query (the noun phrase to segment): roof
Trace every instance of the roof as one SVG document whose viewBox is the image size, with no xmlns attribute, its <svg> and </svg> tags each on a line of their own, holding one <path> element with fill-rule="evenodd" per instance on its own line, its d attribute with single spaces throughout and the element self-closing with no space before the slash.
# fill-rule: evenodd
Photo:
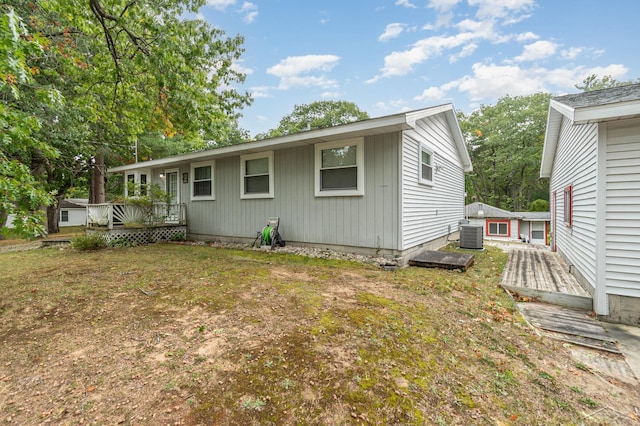
<svg viewBox="0 0 640 426">
<path fill-rule="evenodd" d="M 59 208 L 70 209 L 76 208 L 79 209 L 84 209 L 86 208 L 86 204 L 88 204 L 88 199 L 71 198 L 69 199 L 65 199 L 61 200 L 59 204 Z"/>
<path fill-rule="evenodd" d="M 550 103 L 540 173 L 540 177 L 550 177 L 558 141 L 563 120 L 568 119 L 573 125 L 602 122 L 640 117 L 640 83 L 575 94 L 561 96 L 553 98 Z"/>
<path fill-rule="evenodd" d="M 511 219 L 520 219 L 521 217 L 517 213 L 513 213 L 490 205 L 483 203 L 478 202 L 474 202 L 465 206 L 466 213 L 466 217 L 473 218 L 488 218 Z M 485 213 L 480 216 L 479 212 L 481 210 Z"/>
<path fill-rule="evenodd" d="M 550 221 L 551 219 L 551 213 L 549 212 L 514 212 L 514 214 L 521 216 L 523 220 L 534 221 Z"/>
<path fill-rule="evenodd" d="M 374 135 L 384 133 L 409 130 L 415 128 L 416 122 L 422 119 L 440 114 L 444 114 L 451 131 L 454 143 L 460 156 L 464 171 L 468 172 L 472 170 L 471 160 L 452 104 L 444 104 L 438 106 L 339 125 L 327 128 L 311 130 L 305 132 L 245 143 L 189 153 L 165 158 L 109 168 L 108 172 L 124 172 L 135 169 L 173 166 L 188 161 L 195 160 L 202 161 L 260 152 L 267 150 L 282 149 L 315 144 L 323 142 Z"/>
</svg>

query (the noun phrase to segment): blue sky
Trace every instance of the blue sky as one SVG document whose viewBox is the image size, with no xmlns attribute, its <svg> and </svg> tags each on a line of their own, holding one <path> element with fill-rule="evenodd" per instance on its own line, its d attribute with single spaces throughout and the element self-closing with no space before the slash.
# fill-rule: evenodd
<svg viewBox="0 0 640 426">
<path fill-rule="evenodd" d="M 483 104 L 495 104 L 500 97 L 525 95 L 543 91 L 557 95 L 577 92 L 574 86 L 591 74 L 610 75 L 621 81 L 640 78 L 640 56 L 636 47 L 640 36 L 640 0 L 612 0 L 608 2 L 592 0 L 216 0 L 208 0 L 208 5 L 200 9 L 200 17 L 232 36 L 239 34 L 245 37 L 244 52 L 236 66 L 247 75 L 246 82 L 237 89 L 251 92 L 255 102 L 244 110 L 240 125 L 254 135 L 277 126 L 282 117 L 292 112 L 295 105 L 324 100 L 343 100 L 353 102 L 372 117 L 376 117 L 451 102 L 456 109 L 469 113 Z"/>
</svg>

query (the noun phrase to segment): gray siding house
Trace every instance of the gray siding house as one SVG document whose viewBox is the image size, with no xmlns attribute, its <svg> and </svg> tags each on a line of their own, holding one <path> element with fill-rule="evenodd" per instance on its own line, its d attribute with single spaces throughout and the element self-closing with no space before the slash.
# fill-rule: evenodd
<svg viewBox="0 0 640 426">
<path fill-rule="evenodd" d="M 484 231 L 484 238 L 491 240 L 514 240 L 543 245 L 548 245 L 548 232 L 550 228 L 550 212 L 509 212 L 484 203 L 474 202 L 466 206 L 466 217 L 470 225 L 482 226 Z"/>
<path fill-rule="evenodd" d="M 541 176 L 550 178 L 552 225 L 552 248 L 563 255 L 582 284 L 593 295 L 595 313 L 609 321 L 640 325 L 640 84 L 631 85 L 559 97 L 551 99 L 541 167 Z"/>
<path fill-rule="evenodd" d="M 408 255 L 426 249 L 435 249 L 445 244 L 449 235 L 457 232 L 459 223 L 464 217 L 464 173 L 473 170 L 452 104 L 439 106 L 290 135 L 111 168 L 110 173 L 122 173 L 127 181 L 138 183 L 158 183 L 172 195 L 173 201 L 186 204 L 188 234 L 193 239 L 251 242 L 270 216 L 280 216 L 280 233 L 288 244 L 307 245 L 368 254 L 378 253 L 405 262 Z"/>
</svg>

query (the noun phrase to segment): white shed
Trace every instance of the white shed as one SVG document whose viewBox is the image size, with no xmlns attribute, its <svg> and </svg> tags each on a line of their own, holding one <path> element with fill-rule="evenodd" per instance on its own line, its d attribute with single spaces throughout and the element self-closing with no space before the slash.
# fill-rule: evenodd
<svg viewBox="0 0 640 426">
<path fill-rule="evenodd" d="M 586 290 L 593 295 L 595 313 L 609 321 L 640 325 L 640 83 L 578 94 L 558 97 L 551 99 L 541 167 L 541 176 L 550 178 L 552 225 L 552 248 L 561 254 Z"/>
</svg>

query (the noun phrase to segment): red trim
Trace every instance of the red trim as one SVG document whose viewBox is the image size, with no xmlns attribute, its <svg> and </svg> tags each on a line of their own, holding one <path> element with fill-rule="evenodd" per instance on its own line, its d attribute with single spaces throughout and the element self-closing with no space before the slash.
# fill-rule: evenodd
<svg viewBox="0 0 640 426">
<path fill-rule="evenodd" d="M 486 219 L 486 220 L 485 224 L 486 236 L 505 237 L 511 237 L 511 221 L 509 220 L 498 220 Z M 507 233 L 506 235 L 500 234 L 490 234 L 489 229 L 489 224 L 492 223 L 506 223 L 507 225 Z M 499 225 L 498 228 L 499 230 Z"/>
<path fill-rule="evenodd" d="M 572 226 L 573 222 L 573 185 L 568 185 L 570 186 L 565 187 L 563 192 L 564 194 L 564 203 L 563 220 L 566 226 Z M 567 212 L 569 217 L 567 218 Z"/>
<path fill-rule="evenodd" d="M 552 252 L 556 252 L 556 241 L 557 237 L 556 233 L 557 213 L 557 192 L 553 190 L 552 197 L 552 201 L 553 205 L 552 206 L 551 229 L 551 246 Z"/>
</svg>

